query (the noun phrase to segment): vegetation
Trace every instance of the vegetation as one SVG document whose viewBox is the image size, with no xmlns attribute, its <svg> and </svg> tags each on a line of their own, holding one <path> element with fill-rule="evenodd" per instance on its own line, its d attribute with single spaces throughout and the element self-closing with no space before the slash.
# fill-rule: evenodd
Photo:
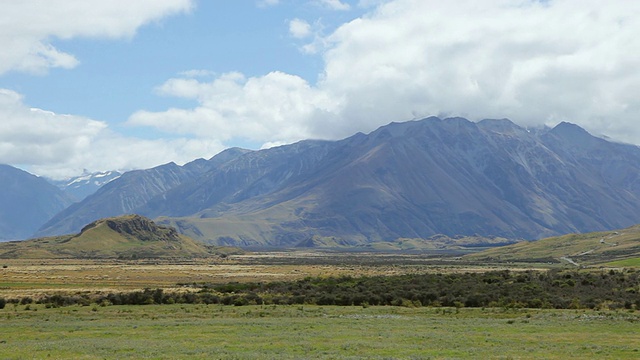
<svg viewBox="0 0 640 360">
<path fill-rule="evenodd" d="M 121 358 L 213 358 L 226 359 L 249 358 L 351 358 L 532 358 L 638 358 L 640 344 L 636 332 L 640 316 L 638 309 L 640 270 L 578 270 L 572 268 L 493 270 L 489 267 L 470 267 L 455 260 L 435 259 L 424 255 L 388 254 L 295 253 L 255 253 L 203 259 L 91 260 L 3 260 L 0 285 L 0 320 L 7 331 L 0 332 L 0 358 L 14 359 L 27 358 Z"/>
<path fill-rule="evenodd" d="M 640 273 L 635 271 L 614 271 L 588 272 L 552 270 L 548 272 L 527 271 L 521 272 L 504 271 L 480 273 L 429 274 L 355 278 L 348 276 L 337 278 L 307 278 L 293 282 L 216 284 L 203 289 L 204 295 L 210 292 L 228 294 L 220 300 L 224 303 L 245 304 L 275 303 L 279 304 L 358 305 L 435 306 L 462 307 L 501 307 L 574 309 L 579 308 L 599 309 L 604 308 L 618 308 L 635 309 L 640 308 Z"/>
<path fill-rule="evenodd" d="M 636 335 L 640 314 L 622 311 L 434 308 L 299 306 L 256 306 L 238 307 L 218 305 L 111 306 L 103 307 L 94 305 L 54 308 L 31 304 L 5 307 L 0 313 L 4 329 L 11 329 L 0 334 L 0 357 L 8 359 L 33 358 L 81 358 L 86 359 L 125 358 L 268 359 L 308 359 L 469 358 L 565 359 L 570 358 L 629 359 L 637 358 L 640 350 L 640 338 Z"/>
<path fill-rule="evenodd" d="M 426 306 L 437 307 L 547 308 L 564 309 L 640 309 L 640 271 L 607 271 L 597 272 L 556 270 L 547 272 L 528 271 L 518 272 L 506 271 L 479 273 L 461 273 L 363 277 L 355 278 L 350 276 L 317 278 L 308 277 L 301 280 L 285 282 L 280 281 L 256 283 L 190 284 L 198 291 L 165 291 L 161 289 L 103 294 L 82 293 L 70 295 L 56 294 L 39 297 L 35 302 L 53 307 L 96 303 L 106 305 L 195 304 L 219 304 L 240 306 L 281 304 L 292 305 L 389 306 L 416 307 Z M 28 304 L 35 301 L 29 297 L 10 299 L 12 303 Z"/>
<path fill-rule="evenodd" d="M 618 266 L 640 266 L 640 224 L 628 228 L 616 231 L 585 233 L 587 234 L 572 234 L 527 242 L 522 242 L 512 245 L 490 249 L 482 252 L 467 255 L 463 258 L 469 261 L 496 262 L 562 263 L 577 266 L 589 266 L 607 264 L 622 264 Z"/>
</svg>

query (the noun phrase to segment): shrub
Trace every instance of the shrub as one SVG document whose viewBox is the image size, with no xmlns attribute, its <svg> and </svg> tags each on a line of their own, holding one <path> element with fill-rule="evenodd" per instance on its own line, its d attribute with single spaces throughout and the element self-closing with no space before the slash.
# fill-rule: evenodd
<svg viewBox="0 0 640 360">
<path fill-rule="evenodd" d="M 27 305 L 33 303 L 33 299 L 30 297 L 23 297 L 20 301 L 20 305 Z"/>
</svg>

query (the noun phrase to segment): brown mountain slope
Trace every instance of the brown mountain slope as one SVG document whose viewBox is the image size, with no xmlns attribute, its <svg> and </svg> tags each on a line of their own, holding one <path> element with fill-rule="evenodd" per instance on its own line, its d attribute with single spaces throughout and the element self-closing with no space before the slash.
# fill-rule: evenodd
<svg viewBox="0 0 640 360">
<path fill-rule="evenodd" d="M 309 141 L 242 155 L 192 182 L 181 185 L 154 199 L 136 211 L 175 226 L 179 231 L 211 244 L 246 246 L 293 246 L 317 236 L 336 239 L 354 246 L 379 242 L 393 242 L 405 238 L 426 239 L 434 235 L 501 237 L 509 239 L 537 239 L 564 234 L 616 229 L 638 223 L 640 216 L 640 148 L 608 142 L 592 136 L 575 125 L 564 123 L 553 128 L 528 131 L 506 120 L 486 120 L 476 123 L 457 118 L 445 119 L 430 118 L 424 120 L 386 125 L 368 135 L 358 134 L 337 142 Z"/>
</svg>

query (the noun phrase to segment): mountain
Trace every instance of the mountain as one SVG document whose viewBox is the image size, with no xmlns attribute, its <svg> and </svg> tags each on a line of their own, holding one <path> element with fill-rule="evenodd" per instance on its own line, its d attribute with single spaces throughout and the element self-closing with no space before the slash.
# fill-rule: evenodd
<svg viewBox="0 0 640 360">
<path fill-rule="evenodd" d="M 494 248 L 473 254 L 464 256 L 464 260 L 480 261 L 484 263 L 491 262 L 520 262 L 543 263 L 561 263 L 571 266 L 603 265 L 614 266 L 640 266 L 640 224 L 621 230 L 580 234 L 572 234 L 556 237 L 552 237 L 535 241 L 527 241 L 507 246 Z"/>
<path fill-rule="evenodd" d="M 105 184 L 94 193 L 83 200 L 70 206 L 56 215 L 41 227 L 34 237 L 77 233 L 85 224 L 99 219 L 131 213 L 157 195 L 163 194 L 181 184 L 195 179 L 205 172 L 247 151 L 242 149 L 233 148 L 226 150 L 209 160 L 199 159 L 182 166 L 171 163 L 145 170 L 137 170 L 124 173 L 119 177 Z"/>
<path fill-rule="evenodd" d="M 497 237 L 509 239 L 538 239 L 559 234 L 607 230 L 625 227 L 640 222 L 640 147 L 615 143 L 592 136 L 574 124 L 562 123 L 551 129 L 525 129 L 505 119 L 474 122 L 461 118 L 440 119 L 432 117 L 423 120 L 388 124 L 369 134 L 359 133 L 339 141 L 308 141 L 264 150 L 236 154 L 189 178 L 136 202 L 131 211 L 159 220 L 192 237 L 214 244 L 228 245 L 285 247 L 312 242 L 358 245 L 402 239 L 427 239 L 433 235 Z M 110 186 L 122 183 L 124 175 L 78 205 L 74 212 L 88 214 L 92 209 L 106 206 L 96 195 Z M 62 218 L 57 217 L 47 225 L 56 231 Z M 124 189 L 120 185 L 109 197 L 120 197 Z"/>
<path fill-rule="evenodd" d="M 123 216 L 98 220 L 84 227 L 79 234 L 6 243 L 0 244 L 0 258 L 117 258 L 136 259 L 143 258 L 206 257 L 211 255 L 210 251 L 202 244 L 178 233 L 175 229 L 158 225 L 146 218 L 136 215 Z"/>
<path fill-rule="evenodd" d="M 72 203 L 72 199 L 60 190 L 43 179 L 8 165 L 0 165 L 0 241 L 23 239 L 28 237 L 54 215 Z"/>
<path fill-rule="evenodd" d="M 104 172 L 89 173 L 85 172 L 83 175 L 62 180 L 56 180 L 48 179 L 48 181 L 70 195 L 75 201 L 79 201 L 96 192 L 99 188 L 122 175 L 122 173 L 115 171 L 108 171 Z"/>
<path fill-rule="evenodd" d="M 560 234 L 619 228 L 640 222 L 640 148 L 633 146 L 613 143 L 594 137 L 575 125 L 563 123 L 552 129 L 529 131 L 507 120 L 486 120 L 476 123 L 460 118 L 445 119 L 430 118 L 419 121 L 389 124 L 367 135 L 359 134 L 338 142 L 322 143 L 305 141 L 294 145 L 245 155 L 189 184 L 182 185 L 138 209 L 151 217 L 167 216 L 165 222 L 194 237 L 220 244 L 291 246 L 315 236 L 340 238 L 353 245 L 404 238 L 427 238 L 435 234 L 496 236 L 507 238 L 537 239 Z M 236 176 L 249 180 L 250 185 L 237 184 Z M 291 155 L 295 160 L 283 160 L 283 154 Z M 241 171 L 250 171 L 256 178 L 250 178 Z M 266 167 L 255 161 L 259 155 Z M 273 167 L 275 161 L 282 161 L 281 166 Z M 316 147 L 324 150 L 311 152 Z"/>
</svg>

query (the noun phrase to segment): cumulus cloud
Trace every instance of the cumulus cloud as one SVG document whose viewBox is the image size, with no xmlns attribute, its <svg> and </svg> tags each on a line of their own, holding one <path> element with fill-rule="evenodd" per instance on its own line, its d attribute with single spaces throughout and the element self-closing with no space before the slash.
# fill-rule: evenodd
<svg viewBox="0 0 640 360">
<path fill-rule="evenodd" d="M 52 39 L 67 39 L 79 37 L 119 38 L 133 36 L 137 28 L 152 21 L 158 20 L 168 15 L 188 11 L 194 6 L 193 0 L 142 0 L 130 1 L 122 0 L 100 1 L 70 0 L 23 0 L 3 2 L 0 17 L 2 28 L 0 35 L 0 44 L 2 48 L 0 55 L 0 74 L 13 70 L 34 73 L 44 73 L 50 68 L 74 68 L 79 62 L 73 55 L 57 50 L 51 43 Z"/>
<path fill-rule="evenodd" d="M 369 131 L 389 122 L 431 116 L 464 116 L 473 120 L 507 117 L 525 126 L 554 125 L 563 120 L 577 123 L 596 135 L 603 134 L 624 141 L 640 143 L 640 128 L 635 125 L 640 115 L 637 86 L 640 79 L 640 2 L 581 0 L 500 0 L 443 2 L 438 0 L 396 0 L 382 3 L 363 16 L 343 25 L 322 39 L 324 70 L 314 85 L 298 77 L 278 72 L 251 78 L 236 73 L 222 75 L 210 82 L 200 82 L 193 79 L 171 79 L 159 88 L 165 95 L 182 96 L 197 100 L 200 105 L 191 109 L 170 109 L 164 112 L 138 112 L 129 119 L 130 124 L 155 127 L 164 131 L 195 134 L 204 133 L 223 140 L 244 137 L 265 143 L 276 143 L 304 138 L 340 138 L 358 131 Z M 372 1 L 361 1 L 361 6 L 370 6 Z"/>
<path fill-rule="evenodd" d="M 239 73 L 226 73 L 210 82 L 200 82 L 194 79 L 180 78 L 170 79 L 156 90 L 161 94 L 198 100 L 199 106 L 193 109 L 181 109 L 173 108 L 163 112 L 140 111 L 133 114 L 128 121 L 128 125 L 153 127 L 168 133 L 195 136 L 201 138 L 212 138 L 227 141 L 237 139 L 272 143 L 289 142 L 312 136 L 313 133 L 309 127 L 311 118 L 317 121 L 329 118 L 337 112 L 336 103 L 323 92 L 312 87 L 302 78 L 280 72 L 273 72 L 264 76 L 248 78 Z"/>
<path fill-rule="evenodd" d="M 63 178 L 82 173 L 83 169 L 94 171 L 119 169 L 128 170 L 136 168 L 146 168 L 173 161 L 184 163 L 206 154 L 212 155 L 223 149 L 223 145 L 214 140 L 188 138 L 149 140 L 125 137 L 110 130 L 106 123 L 78 116 L 56 114 L 52 112 L 31 108 L 25 104 L 21 95 L 13 91 L 0 89 L 0 137 L 0 163 L 20 164 L 30 172 L 56 178 Z"/>
<path fill-rule="evenodd" d="M 315 52 L 325 61 L 323 70 L 314 84 L 296 75 L 276 71 L 260 76 L 248 77 L 236 71 L 217 75 L 209 70 L 187 70 L 154 89 L 160 95 L 194 100 L 197 105 L 190 108 L 171 108 L 164 111 L 137 111 L 126 121 L 129 126 L 150 128 L 169 134 L 168 139 L 146 140 L 122 136 L 109 129 L 104 122 L 32 109 L 14 92 L 0 89 L 0 162 L 31 165 L 30 171 L 59 177 L 88 170 L 126 169 L 153 166 L 170 161 L 183 162 L 214 154 L 226 146 L 245 140 L 268 147 L 308 138 L 338 139 L 360 131 L 367 132 L 387 123 L 431 116 L 463 116 L 472 120 L 507 117 L 524 126 L 554 125 L 561 121 L 575 122 L 593 133 L 640 145 L 640 103 L 637 99 L 640 66 L 640 2 L 581 0 L 499 0 L 442 2 L 434 0 L 361 0 L 358 5 L 369 9 L 367 13 L 324 36 L 307 23 L 289 24 L 290 35 L 306 40 L 308 52 Z M 0 43 L 8 50 L 0 52 L 0 74 L 10 70 L 41 72 L 51 67 L 72 68 L 79 60 L 53 47 L 47 39 L 81 36 L 117 37 L 131 36 L 141 24 L 190 8 L 192 1 L 137 1 L 107 9 L 109 5 L 82 1 L 49 2 L 32 0 L 4 6 L 0 21 L 22 30 L 7 30 L 0 34 Z M 71 3 L 81 9 L 76 16 L 39 9 L 53 2 L 62 8 Z M 52 19 L 79 19 L 55 25 Z M 17 22 L 18 12 L 30 15 Z M 343 2 L 324 2 L 338 6 Z"/>
<path fill-rule="evenodd" d="M 487 117 L 508 117 L 525 125 L 552 124 L 565 120 L 579 123 L 596 133 L 606 132 L 616 137 L 623 135 L 613 123 L 627 124 L 638 116 L 627 111 L 634 103 L 632 87 L 640 81 L 637 62 L 640 52 L 640 42 L 635 35 L 639 28 L 640 3 L 613 1 L 606 4 L 596 1 L 559 0 L 545 2 L 512 0 L 439 2 L 402 0 L 384 4 L 370 17 L 357 20 L 343 26 L 329 37 L 334 46 L 325 55 L 326 64 L 324 81 L 321 85 L 346 98 L 348 105 L 342 116 L 365 123 L 369 120 L 362 116 L 375 107 L 377 113 L 388 118 L 423 116 L 431 114 L 460 115 L 475 119 Z M 636 131 L 634 142 L 640 142 L 640 133 Z"/>
<path fill-rule="evenodd" d="M 105 123 L 75 116 L 60 116 L 42 110 L 29 108 L 23 104 L 21 95 L 10 90 L 0 89 L 0 116 L 3 120 L 0 124 L 0 158 L 3 162 L 18 163 L 43 164 L 56 161 L 60 158 L 69 157 L 85 146 L 100 132 L 107 127 Z"/>
<path fill-rule="evenodd" d="M 35 173 L 59 178 L 79 174 L 85 169 L 93 171 L 115 169 L 129 169 L 154 166 L 171 161 L 186 162 L 204 154 L 214 154 L 222 149 L 222 145 L 214 140 L 203 141 L 199 139 L 187 138 L 167 140 L 145 140 L 122 136 L 110 130 L 105 122 L 78 116 L 57 114 L 44 110 L 32 108 L 25 104 L 22 95 L 12 90 L 0 88 L 0 163 L 16 164 Z M 73 55 L 57 49 L 51 41 L 82 37 L 101 38 L 125 38 L 133 36 L 139 27 L 172 14 L 190 11 L 194 5 L 194 0 L 137 0 L 132 2 L 123 0 L 101 1 L 69 0 L 23 0 L 3 3 L 0 18 L 2 29 L 0 33 L 0 75 L 12 71 L 42 74 L 51 68 L 74 68 L 80 61 Z M 183 75 L 203 76 L 202 72 Z"/>
<path fill-rule="evenodd" d="M 289 22 L 289 32 L 291 36 L 298 39 L 302 39 L 311 35 L 312 33 L 311 29 L 311 25 L 307 22 L 303 20 L 295 18 Z"/>
</svg>

